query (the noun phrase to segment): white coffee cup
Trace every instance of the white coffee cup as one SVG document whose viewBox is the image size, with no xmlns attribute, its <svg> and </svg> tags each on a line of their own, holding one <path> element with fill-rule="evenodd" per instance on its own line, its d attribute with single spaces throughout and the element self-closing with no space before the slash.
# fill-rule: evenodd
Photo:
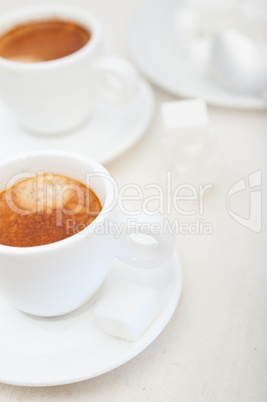
<svg viewBox="0 0 267 402">
<path fill-rule="evenodd" d="M 74 310 L 87 301 L 104 281 L 113 258 L 117 257 L 127 263 L 140 268 L 152 268 L 158 266 L 170 257 L 174 250 L 174 236 L 170 233 L 163 233 L 165 218 L 158 215 L 152 216 L 142 212 L 133 218 L 139 223 L 133 228 L 131 216 L 131 226 L 127 225 L 129 217 L 121 212 L 117 204 L 118 189 L 115 182 L 107 171 L 100 164 L 89 158 L 76 154 L 58 151 L 36 152 L 0 162 L 0 193 L 11 186 L 18 178 L 22 179 L 41 172 L 63 175 L 83 183 L 91 188 L 99 198 L 102 206 L 101 212 L 88 227 L 70 237 L 54 243 L 32 247 L 17 247 L 0 245 L 0 294 L 15 307 L 25 312 L 39 316 L 55 316 L 65 314 Z M 141 244 L 132 239 L 131 233 L 144 233 L 144 231 L 157 241 L 152 244 Z M 117 224 L 124 228 L 117 239 L 108 228 Z M 157 227 L 156 234 L 152 226 L 156 223 Z M 103 231 L 99 230 L 102 226 Z"/>
<path fill-rule="evenodd" d="M 49 61 L 32 63 L 12 61 L 0 57 L 0 95 L 17 120 L 21 125 L 34 133 L 47 134 L 61 133 L 73 129 L 84 121 L 93 110 L 94 101 L 99 97 L 119 107 L 128 103 L 136 94 L 139 82 L 138 76 L 135 70 L 125 59 L 117 57 L 103 58 L 102 45 L 102 31 L 99 23 L 91 14 L 82 9 L 61 5 L 41 5 L 22 9 L 0 17 L 0 36 L 14 27 L 28 22 L 45 20 L 55 18 L 78 23 L 91 33 L 91 37 L 87 44 L 79 50 L 68 56 Z"/>
</svg>

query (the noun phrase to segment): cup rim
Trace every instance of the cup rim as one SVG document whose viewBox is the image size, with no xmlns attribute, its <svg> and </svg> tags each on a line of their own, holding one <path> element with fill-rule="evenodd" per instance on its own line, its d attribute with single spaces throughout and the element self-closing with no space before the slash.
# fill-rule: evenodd
<svg viewBox="0 0 267 402">
<path fill-rule="evenodd" d="M 79 232 L 69 237 L 52 243 L 36 246 L 23 247 L 11 246 L 0 244 L 0 254 L 9 255 L 26 255 L 54 251 L 67 246 L 73 243 L 81 241 L 86 235 L 89 226 L 92 228 L 101 221 L 105 219 L 105 215 L 107 211 L 106 205 L 110 203 L 113 198 L 114 193 L 107 193 L 105 187 L 105 201 L 100 212 L 93 222 L 91 223 Z M 34 151 L 11 157 L 5 159 L 0 162 L 0 171 L 7 165 L 14 163 L 18 163 L 27 159 L 45 156 L 50 157 L 63 157 L 71 159 L 73 162 L 78 161 L 90 165 L 96 173 L 103 173 L 107 175 L 113 183 L 114 181 L 110 174 L 100 163 L 89 157 L 76 153 L 66 151 L 48 150 L 43 151 Z"/>
<path fill-rule="evenodd" d="M 31 63 L 14 61 L 6 59 L 0 56 L 0 67 L 3 67 L 14 70 L 29 71 L 48 70 L 60 67 L 67 63 L 72 63 L 78 61 L 85 55 L 94 51 L 100 41 L 102 33 L 101 31 L 101 27 L 96 17 L 85 9 L 73 6 L 54 4 L 41 5 L 35 5 L 17 9 L 3 14 L 0 18 L 0 32 L 3 25 L 9 24 L 9 27 L 2 33 L 7 32 L 17 25 L 25 23 L 34 20 L 38 21 L 48 19 L 52 17 L 58 17 L 65 21 L 67 17 L 72 21 L 76 21 L 89 30 L 91 34 L 89 41 L 81 48 L 73 53 L 60 58 L 47 61 L 35 62 Z"/>
</svg>

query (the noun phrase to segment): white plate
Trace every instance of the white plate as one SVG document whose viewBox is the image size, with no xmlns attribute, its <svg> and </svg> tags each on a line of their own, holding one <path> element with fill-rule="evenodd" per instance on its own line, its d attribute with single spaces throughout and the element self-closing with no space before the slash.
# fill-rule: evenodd
<svg viewBox="0 0 267 402">
<path fill-rule="evenodd" d="M 61 136 L 38 136 L 27 132 L 20 128 L 6 109 L 4 105 L 0 102 L 0 139 L 1 143 L 0 152 L 0 159 L 25 152 L 38 150 L 53 149 L 58 149 L 76 152 L 89 156 L 101 163 L 106 163 L 117 157 L 126 151 L 144 134 L 150 123 L 153 115 L 154 107 L 154 96 L 151 87 L 143 78 L 140 82 L 140 89 L 135 99 L 128 106 L 120 107 L 112 106 L 104 102 L 97 101 L 95 107 L 95 111 L 87 123 L 74 131 Z"/>
<path fill-rule="evenodd" d="M 85 380 L 107 372 L 127 362 L 146 348 L 162 331 L 172 316 L 180 297 L 182 281 L 182 272 L 178 256 L 175 252 L 171 259 L 163 265 L 155 269 L 147 270 L 138 269 L 115 260 L 103 285 L 88 303 L 74 312 L 65 316 L 50 319 L 44 318 L 37 318 L 20 312 L 0 298 L 0 319 L 1 323 L 0 336 L 0 382 L 17 385 L 34 386 L 46 386 L 70 383 Z M 161 309 L 159 315 L 143 335 L 135 342 L 126 341 L 103 333 L 97 326 L 91 311 L 103 295 L 121 279 L 129 280 L 140 284 L 154 287 L 159 294 L 161 302 Z"/>
<path fill-rule="evenodd" d="M 204 42 L 196 43 L 196 47 L 191 50 L 191 54 L 185 54 L 178 50 L 177 36 L 175 33 L 175 13 L 179 11 L 179 7 L 182 3 L 182 0 L 154 0 L 148 2 L 136 15 L 129 31 L 128 44 L 131 56 L 133 60 L 139 68 L 153 83 L 175 95 L 187 97 L 202 97 L 209 103 L 217 106 L 246 109 L 263 109 L 267 108 L 267 101 L 262 100 L 253 96 L 245 95 L 241 95 L 227 90 L 219 86 L 212 79 L 203 66 L 205 61 L 205 53 L 209 44 Z"/>
</svg>

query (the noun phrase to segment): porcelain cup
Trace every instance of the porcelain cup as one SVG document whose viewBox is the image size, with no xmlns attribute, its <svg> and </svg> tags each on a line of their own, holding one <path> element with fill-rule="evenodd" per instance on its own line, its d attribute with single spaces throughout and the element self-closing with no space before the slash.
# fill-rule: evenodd
<svg viewBox="0 0 267 402">
<path fill-rule="evenodd" d="M 138 90 L 139 78 L 133 66 L 121 57 L 104 57 L 103 48 L 103 38 L 101 26 L 95 17 L 85 10 L 63 5 L 40 5 L 26 8 L 1 16 L 0 21 L 0 36 L 18 25 L 33 21 L 48 20 L 54 18 L 78 23 L 91 33 L 91 37 L 87 44 L 77 51 L 65 57 L 43 62 L 17 62 L 0 57 L 0 96 L 20 125 L 34 133 L 46 135 L 60 134 L 73 129 L 82 123 L 93 113 L 95 101 L 100 98 L 119 107 L 129 103 L 135 96 Z"/>
<path fill-rule="evenodd" d="M 0 192 L 4 191 L 18 181 L 35 175 L 41 172 L 64 175 L 80 182 L 92 189 L 101 202 L 102 210 L 92 223 L 79 232 L 63 240 L 49 244 L 31 247 L 17 247 L 0 245 L 0 294 L 9 302 L 18 309 L 30 314 L 44 317 L 61 315 L 71 312 L 86 302 L 95 292 L 105 279 L 113 259 L 118 258 L 130 265 L 140 268 L 151 268 L 159 266 L 171 256 L 174 250 L 174 237 L 172 233 L 164 233 L 164 223 L 166 218 L 159 215 L 150 215 L 143 211 L 135 215 L 136 225 L 129 225 L 129 216 L 121 211 L 118 205 L 118 187 L 115 181 L 105 168 L 95 161 L 82 155 L 59 151 L 42 151 L 15 157 L 0 163 Z M 150 236 L 153 240 L 144 245 L 134 239 L 133 233 L 142 233 Z M 117 225 L 120 229 L 120 235 L 115 237 L 112 229 Z M 157 231 L 153 230 L 156 223 Z"/>
</svg>

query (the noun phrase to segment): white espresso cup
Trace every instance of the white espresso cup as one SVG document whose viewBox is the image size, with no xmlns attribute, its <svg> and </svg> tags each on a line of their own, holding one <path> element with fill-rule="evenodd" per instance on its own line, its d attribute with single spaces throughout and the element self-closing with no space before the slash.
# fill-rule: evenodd
<svg viewBox="0 0 267 402">
<path fill-rule="evenodd" d="M 43 151 L 12 158 L 0 163 L 0 193 L 13 186 L 15 182 L 43 172 L 67 176 L 88 186 L 99 198 L 102 208 L 101 212 L 89 226 L 67 238 L 53 243 L 31 247 L 17 247 L 0 245 L 0 293 L 7 301 L 20 310 L 38 316 L 57 316 L 71 312 L 86 302 L 94 293 L 105 279 L 112 260 L 116 257 L 127 263 L 140 268 L 151 268 L 159 266 L 171 256 L 174 250 L 174 236 L 170 233 L 164 233 L 165 218 L 159 215 L 149 215 L 143 211 L 134 216 L 137 225 L 132 226 L 133 216 L 129 217 L 132 225 L 128 225 L 129 216 L 122 212 L 118 205 L 118 187 L 108 172 L 100 164 L 89 158 L 76 154 L 58 151 Z M 153 237 L 155 241 L 142 244 L 133 239 L 132 233 L 142 233 Z M 120 228 L 120 236 L 115 236 L 110 228 L 116 224 Z"/>
<path fill-rule="evenodd" d="M 49 61 L 39 62 L 17 62 L 0 57 L 0 95 L 3 100 L 18 122 L 33 133 L 48 134 L 55 134 L 65 132 L 74 128 L 81 124 L 93 110 L 94 101 L 99 97 L 119 107 L 124 105 L 134 98 L 138 89 L 139 81 L 136 71 L 125 59 L 116 56 L 104 58 L 102 48 L 102 30 L 96 18 L 83 9 L 61 5 L 42 5 L 26 8 L 1 16 L 0 21 L 0 36 L 19 25 L 36 21 L 55 19 L 77 23 L 90 32 L 91 38 L 82 48 L 67 56 Z"/>
</svg>

